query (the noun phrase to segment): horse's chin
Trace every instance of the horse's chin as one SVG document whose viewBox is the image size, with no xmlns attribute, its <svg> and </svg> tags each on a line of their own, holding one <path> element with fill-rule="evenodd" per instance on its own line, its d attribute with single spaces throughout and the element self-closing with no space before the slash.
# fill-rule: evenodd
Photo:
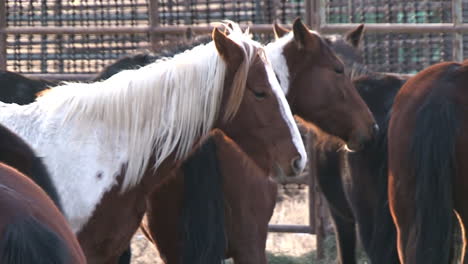
<svg viewBox="0 0 468 264">
<path fill-rule="evenodd" d="M 295 175 L 287 175 L 279 165 L 275 165 L 272 172 L 272 178 L 279 184 L 283 184 L 296 183 L 300 177 L 305 177 L 301 174 Z"/>
</svg>

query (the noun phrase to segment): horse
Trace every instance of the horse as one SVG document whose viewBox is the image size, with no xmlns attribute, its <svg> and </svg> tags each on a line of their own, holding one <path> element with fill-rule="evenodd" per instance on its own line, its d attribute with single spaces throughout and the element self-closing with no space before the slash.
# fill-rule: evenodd
<svg viewBox="0 0 468 264">
<path fill-rule="evenodd" d="M 266 263 L 265 247 L 268 229 L 268 223 L 272 215 L 276 200 L 277 186 L 275 182 L 247 156 L 235 142 L 230 139 L 219 129 L 211 132 L 209 137 L 201 145 L 180 167 L 172 171 L 170 176 L 148 197 L 149 206 L 146 220 L 142 226 L 144 233 L 157 247 L 161 256 L 166 263 L 179 263 L 182 258 L 180 251 L 184 252 L 182 243 L 186 226 L 194 225 L 200 228 L 199 232 L 210 232 L 211 226 L 216 226 L 209 217 L 209 209 L 216 202 L 225 204 L 220 220 L 224 221 L 227 242 L 220 251 L 223 258 L 233 257 L 236 263 Z M 215 190 L 211 185 L 218 181 L 221 199 L 210 199 L 209 194 Z M 198 181 L 201 188 L 189 189 L 186 182 Z M 199 207 L 187 207 L 188 203 L 199 203 Z M 242 186 L 244 195 L 239 196 L 239 190 Z M 205 248 L 201 244 L 198 249 L 203 252 Z M 196 208 L 188 212 L 188 208 Z M 191 256 L 190 252 L 183 255 Z M 203 223 L 195 220 L 200 219 Z"/>
<path fill-rule="evenodd" d="M 266 51 L 293 113 L 306 121 L 314 124 L 327 133 L 337 137 L 344 141 L 348 149 L 359 150 L 372 139 L 378 128 L 368 108 L 357 92 L 345 70 L 343 64 L 319 33 L 309 30 L 299 19 L 295 19 L 291 31 L 266 46 Z M 275 32 L 279 27 L 274 27 Z"/>
<path fill-rule="evenodd" d="M 363 36 L 365 27 L 364 24 L 361 24 L 355 28 L 350 30 L 343 35 L 339 34 L 334 34 L 322 35 L 323 40 L 327 43 L 337 56 L 345 65 L 345 71 L 348 76 L 353 77 L 363 68 L 364 59 L 363 54 L 360 48 L 360 44 L 362 41 Z M 281 38 L 288 34 L 291 31 L 277 23 L 273 23 L 273 27 L 276 38 Z"/>
<path fill-rule="evenodd" d="M 55 86 L 58 84 L 56 82 L 50 81 L 44 79 L 36 78 L 29 78 L 18 73 L 7 71 L 0 70 L 0 81 L 1 85 L 0 94 L 0 101 L 7 103 L 14 103 L 22 105 L 32 103 L 36 98 L 36 94 L 42 91 L 50 86 Z"/>
<path fill-rule="evenodd" d="M 360 151 L 351 153 L 343 152 L 339 141 L 316 130 L 318 140 L 311 151 L 315 151 L 316 160 L 310 160 L 312 166 L 317 168 L 316 176 L 318 185 L 328 204 L 335 229 L 337 246 L 337 263 L 348 264 L 356 263 L 356 236 L 358 236 L 365 251 L 372 263 L 398 263 L 396 248 L 396 231 L 388 208 L 387 185 L 387 130 L 391 107 L 396 94 L 406 81 L 407 77 L 389 74 L 373 73 L 358 78 L 353 81 L 359 93 L 369 107 L 381 129 L 373 141 Z"/>
<path fill-rule="evenodd" d="M 465 174 L 466 170 L 467 141 L 466 134 L 467 129 L 466 106 L 468 101 L 464 92 L 468 78 L 468 60 L 461 63 L 453 62 L 445 62 L 430 66 L 409 79 L 396 96 L 388 129 L 388 193 L 390 210 L 397 229 L 397 246 L 400 263 L 453 263 L 453 230 L 459 221 L 462 229 L 461 263 L 467 263 L 466 252 L 466 234 L 465 230 L 468 219 L 465 194 L 467 190 Z"/>
<path fill-rule="evenodd" d="M 50 90 L 31 104 L 24 106 L 0 104 L 0 121 L 31 144 L 34 150 L 41 155 L 50 171 L 61 200 L 65 214 L 85 253 L 89 263 L 114 263 L 127 245 L 140 223 L 146 209 L 145 197 L 164 177 L 176 162 L 185 158 L 197 140 L 214 128 L 219 127 L 229 136 L 241 133 L 266 154 L 262 157 L 266 168 L 277 166 L 293 175 L 301 172 L 305 165 L 306 157 L 304 146 L 284 96 L 261 46 L 237 30 L 232 30 L 228 36 L 215 27 L 212 35 L 213 41 L 206 45 L 202 45 L 166 60 L 161 60 L 136 70 L 123 71 L 102 82 L 90 83 L 68 83 Z"/>
<path fill-rule="evenodd" d="M 54 195 L 53 187 L 49 184 L 51 180 L 45 167 L 31 149 L 20 138 L 4 127 L 0 125 L 1 156 L 0 169 L 0 206 L 2 213 L 0 220 L 0 262 L 7 264 L 47 263 L 78 264 L 86 264 L 86 259 L 76 238 L 58 207 L 59 201 L 49 199 Z M 42 184 L 42 186 L 36 185 L 33 180 Z M 50 193 L 45 193 L 42 187 Z M 21 172 L 28 172 L 27 176 Z"/>
<path fill-rule="evenodd" d="M 277 191 L 276 186 L 272 187 L 270 181 L 270 173 L 262 169 L 258 170 L 255 175 L 251 173 L 245 175 L 238 173 L 245 165 L 241 158 L 237 165 L 236 178 L 242 177 L 244 185 L 234 183 L 238 180 L 234 178 L 230 180 L 233 184 L 223 187 L 224 192 L 233 194 L 224 196 L 226 203 L 230 205 L 229 210 L 224 213 L 230 216 L 225 218 L 228 228 L 232 222 L 236 222 L 236 227 L 230 227 L 236 232 L 228 232 L 227 238 L 229 242 L 226 249 L 226 257 L 233 257 L 236 263 L 266 263 L 265 250 L 265 242 L 267 237 L 268 223 L 274 208 L 271 204 L 271 199 L 275 196 Z M 182 240 L 179 234 L 182 228 L 178 227 L 181 216 L 182 198 L 186 195 L 182 184 L 184 176 L 182 172 L 171 172 L 180 180 L 174 179 L 159 187 L 148 199 L 147 221 L 142 227 L 146 236 L 156 244 L 166 263 L 180 263 L 179 248 Z M 230 137 L 245 154 L 249 158 L 258 166 L 261 154 L 249 151 L 245 146 L 244 139 L 237 137 Z M 257 187 L 259 193 L 245 194 L 240 198 L 238 193 L 250 184 Z M 220 176 L 226 181 L 233 177 L 229 172 Z M 179 205 L 176 203 L 168 205 L 168 201 L 178 201 Z M 200 226 L 203 220 L 193 220 Z M 247 201 L 251 202 L 256 201 L 254 205 L 249 205 Z M 309 32 L 304 26 L 299 29 Z M 253 208 L 260 208 L 258 213 Z M 328 47 L 324 47 L 325 51 L 329 51 Z M 206 190 L 201 187 L 196 190 Z M 305 55 L 310 51 L 304 50 Z M 162 210 L 166 214 L 160 214 Z M 231 159 L 233 164 L 235 159 Z M 312 61 L 308 63 L 316 63 Z"/>
</svg>

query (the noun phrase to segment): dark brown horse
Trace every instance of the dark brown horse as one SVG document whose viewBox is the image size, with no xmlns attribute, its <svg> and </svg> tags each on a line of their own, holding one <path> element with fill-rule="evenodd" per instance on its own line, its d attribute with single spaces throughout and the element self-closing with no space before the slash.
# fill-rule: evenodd
<svg viewBox="0 0 468 264">
<path fill-rule="evenodd" d="M 468 187 L 467 174 L 468 140 L 467 136 L 468 126 L 467 112 L 468 98 L 466 92 L 468 81 L 468 61 L 461 63 L 449 62 L 437 64 L 422 71 L 410 79 L 402 88 L 395 99 L 388 132 L 389 158 L 389 186 L 388 190 L 391 213 L 397 228 L 397 240 L 398 252 L 401 263 L 422 264 L 439 264 L 452 263 L 453 231 L 458 222 L 454 212 L 459 218 L 463 230 L 462 257 L 461 263 L 468 263 L 466 256 L 466 234 L 465 230 L 468 219 L 467 195 Z"/>
<path fill-rule="evenodd" d="M 22 105 L 32 103 L 36 98 L 36 94 L 42 91 L 48 87 L 57 85 L 58 83 L 42 79 L 34 78 L 29 78 L 17 73 L 12 72 L 8 71 L 0 71 L 0 101 L 7 103 L 14 103 Z"/>
<path fill-rule="evenodd" d="M 356 264 L 356 237 L 358 236 L 364 248 L 372 263 L 398 263 L 395 243 L 396 239 L 396 231 L 393 224 L 388 206 L 387 189 L 387 130 L 391 107 L 396 94 L 407 78 L 393 75 L 375 73 L 360 77 L 353 81 L 359 93 L 367 104 L 374 115 L 381 129 L 375 138 L 362 151 L 351 153 L 340 151 L 341 145 L 339 141 L 322 133 L 317 137 L 320 142 L 311 150 L 316 152 L 317 161 L 311 160 L 311 166 L 317 167 L 317 174 L 318 184 L 328 203 L 335 228 L 338 252 L 338 263 L 349 264 Z"/>
<path fill-rule="evenodd" d="M 86 260 L 77 239 L 71 230 L 65 218 L 57 207 L 58 200 L 52 201 L 49 196 L 57 199 L 55 190 L 51 184 L 51 180 L 45 167 L 28 146 L 18 137 L 0 125 L 0 142 L 2 142 L 0 149 L 0 208 L 1 212 L 0 223 L 0 262 L 7 264 L 26 264 L 33 263 L 44 264 L 48 263 L 75 264 L 85 264 Z M 28 172 L 27 176 L 20 172 Z M 33 180 L 42 186 L 36 185 Z M 48 195 L 41 187 L 47 190 Z"/>
</svg>

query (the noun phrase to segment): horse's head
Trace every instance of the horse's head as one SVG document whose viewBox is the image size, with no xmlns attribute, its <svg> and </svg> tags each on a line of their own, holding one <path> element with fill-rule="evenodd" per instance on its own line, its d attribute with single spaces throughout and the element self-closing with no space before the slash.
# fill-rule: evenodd
<svg viewBox="0 0 468 264">
<path fill-rule="evenodd" d="M 267 46 L 267 53 L 272 63 L 293 112 L 308 121 L 313 123 L 326 132 L 339 137 L 346 142 L 350 149 L 357 150 L 372 138 L 377 128 L 375 121 L 367 106 L 357 92 L 350 79 L 345 73 L 345 69 L 343 63 L 318 33 L 309 30 L 300 20 L 296 19 L 291 32 Z"/>
<path fill-rule="evenodd" d="M 303 143 L 285 97 L 260 44 L 250 39 L 247 35 L 242 33 L 236 24 L 233 29 L 228 29 L 228 36 L 217 29 L 213 30 L 213 37 L 217 50 L 227 64 L 227 69 L 221 107 L 219 127 L 241 147 L 264 171 L 271 171 L 275 166 L 279 166 L 287 175 L 297 175 L 304 169 L 307 159 Z"/>
<path fill-rule="evenodd" d="M 351 75 L 351 70 L 357 66 L 362 66 L 364 62 L 364 57 L 362 52 L 360 49 L 360 44 L 362 40 L 364 31 L 364 24 L 362 24 L 347 32 L 343 35 L 340 34 L 324 35 L 323 38 L 328 45 L 330 46 L 337 56 L 341 59 L 345 66 L 345 71 L 347 71 L 348 75 Z M 280 38 L 288 34 L 290 30 L 282 26 L 277 23 L 273 24 L 275 36 L 278 38 Z"/>
</svg>

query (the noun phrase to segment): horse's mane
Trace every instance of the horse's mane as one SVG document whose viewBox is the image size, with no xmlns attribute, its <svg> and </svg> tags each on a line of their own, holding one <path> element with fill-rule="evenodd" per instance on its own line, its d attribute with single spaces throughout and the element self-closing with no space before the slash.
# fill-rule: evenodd
<svg viewBox="0 0 468 264">
<path fill-rule="evenodd" d="M 226 64 L 216 50 L 214 41 L 179 54 L 169 59 L 162 59 L 136 70 L 125 70 L 101 82 L 89 83 L 68 83 L 53 89 L 38 99 L 37 103 L 48 112 L 55 112 L 63 116 L 62 123 L 73 123 L 86 134 L 86 130 L 94 127 L 99 124 L 107 127 L 106 142 L 101 143 L 110 147 L 116 144 L 126 150 L 128 160 L 122 189 L 126 189 L 137 183 L 141 178 L 150 158 L 154 154 L 155 160 L 154 169 L 174 151 L 178 159 L 185 157 L 198 137 L 209 132 L 217 118 L 222 98 L 226 69 Z M 261 49 L 259 44 L 248 37 L 237 26 L 232 29 L 228 28 L 229 38 L 239 44 L 245 54 L 244 59 L 234 77 L 231 94 L 225 106 L 223 121 L 232 118 L 239 108 L 245 89 L 248 70 L 257 51 Z"/>
</svg>

